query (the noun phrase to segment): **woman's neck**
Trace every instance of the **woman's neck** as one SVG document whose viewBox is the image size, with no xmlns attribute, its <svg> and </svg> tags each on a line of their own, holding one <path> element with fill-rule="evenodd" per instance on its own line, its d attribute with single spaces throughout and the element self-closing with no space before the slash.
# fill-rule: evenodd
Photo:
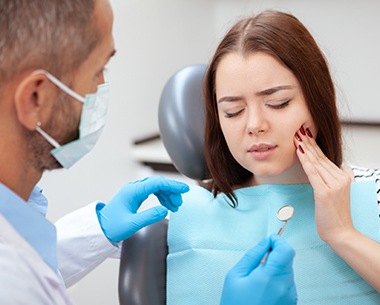
<svg viewBox="0 0 380 305">
<path fill-rule="evenodd" d="M 308 178 L 301 165 L 298 161 L 290 168 L 276 176 L 264 177 L 255 175 L 248 181 L 246 186 L 251 186 L 269 184 L 306 184 L 310 183 Z"/>
</svg>

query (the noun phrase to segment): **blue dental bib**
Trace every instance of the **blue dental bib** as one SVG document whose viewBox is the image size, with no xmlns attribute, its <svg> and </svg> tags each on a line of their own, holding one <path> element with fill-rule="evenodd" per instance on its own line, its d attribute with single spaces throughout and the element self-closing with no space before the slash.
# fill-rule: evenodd
<svg viewBox="0 0 380 305">
<path fill-rule="evenodd" d="M 229 269 L 233 267 L 246 251 L 254 246 L 264 237 L 278 232 L 283 223 L 277 219 L 276 214 L 279 208 L 288 204 L 294 207 L 296 215 L 289 221 L 283 235 L 296 251 L 294 262 L 294 272 L 300 305 L 333 305 L 380 304 L 380 295 L 356 273 L 319 238 L 315 225 L 313 190 L 309 184 L 305 185 L 264 185 L 240 189 L 235 191 L 239 204 L 235 210 L 228 205 L 226 196 L 222 194 L 214 198 L 210 192 L 200 186 L 192 186 L 191 191 L 184 195 L 184 203 L 178 212 L 170 215 L 168 235 L 169 254 L 167 260 L 167 305 L 219 305 L 225 276 Z M 354 225 L 358 231 L 379 242 L 379 221 L 375 181 L 365 181 L 351 184 L 351 209 Z"/>
</svg>

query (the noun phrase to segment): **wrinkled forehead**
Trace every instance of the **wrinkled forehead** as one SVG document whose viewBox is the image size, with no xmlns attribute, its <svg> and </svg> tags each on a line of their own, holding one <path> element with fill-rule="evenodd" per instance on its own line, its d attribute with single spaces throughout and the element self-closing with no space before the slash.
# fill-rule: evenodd
<svg viewBox="0 0 380 305">
<path fill-rule="evenodd" d="M 225 56 L 219 63 L 215 73 L 215 90 L 216 96 L 236 94 L 240 95 L 243 92 L 254 94 L 258 94 L 270 88 L 281 86 L 286 86 L 301 90 L 298 80 L 292 71 L 279 60 L 275 57 L 269 54 L 262 52 L 256 52 L 247 56 L 237 53 L 231 53 Z"/>
</svg>

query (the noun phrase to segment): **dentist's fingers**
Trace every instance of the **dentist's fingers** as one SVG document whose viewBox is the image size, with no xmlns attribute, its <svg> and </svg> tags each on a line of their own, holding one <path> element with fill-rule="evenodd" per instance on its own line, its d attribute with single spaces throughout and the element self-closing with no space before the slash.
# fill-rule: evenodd
<svg viewBox="0 0 380 305">
<path fill-rule="evenodd" d="M 235 266 L 229 271 L 230 275 L 241 277 L 249 276 L 253 270 L 255 270 L 259 265 L 261 260 L 264 256 L 270 249 L 272 241 L 269 237 L 265 237 L 258 244 L 245 253 L 245 254 Z"/>
<path fill-rule="evenodd" d="M 278 234 L 274 234 L 270 236 L 270 240 L 272 245 L 272 250 L 269 254 L 265 266 L 262 267 L 266 269 L 266 273 L 273 275 L 273 276 L 285 273 L 289 273 L 292 272 L 292 265 L 295 254 L 295 250 L 291 247 L 283 237 L 276 235 Z"/>
</svg>

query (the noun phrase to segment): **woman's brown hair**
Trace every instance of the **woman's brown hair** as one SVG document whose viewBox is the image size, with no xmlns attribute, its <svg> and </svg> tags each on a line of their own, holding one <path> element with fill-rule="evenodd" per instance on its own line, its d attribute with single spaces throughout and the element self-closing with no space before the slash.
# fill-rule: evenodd
<svg viewBox="0 0 380 305">
<path fill-rule="evenodd" d="M 245 18 L 239 21 L 230 29 L 217 48 L 207 70 L 204 83 L 205 107 L 205 157 L 212 184 L 212 189 L 214 196 L 221 192 L 226 194 L 231 201 L 233 206 L 237 206 L 237 200 L 233 192 L 234 187 L 242 185 L 250 179 L 253 174 L 238 164 L 230 152 L 221 129 L 218 116 L 215 89 L 215 76 L 218 65 L 225 56 L 231 53 L 236 53 L 244 56 L 248 56 L 256 52 L 264 52 L 278 59 L 291 70 L 299 82 L 312 117 L 318 129 L 317 143 L 328 158 L 338 166 L 342 163 L 341 129 L 338 115 L 334 85 L 325 57 L 312 36 L 302 23 L 292 15 L 278 11 L 267 10 L 254 17 Z"/>
</svg>

